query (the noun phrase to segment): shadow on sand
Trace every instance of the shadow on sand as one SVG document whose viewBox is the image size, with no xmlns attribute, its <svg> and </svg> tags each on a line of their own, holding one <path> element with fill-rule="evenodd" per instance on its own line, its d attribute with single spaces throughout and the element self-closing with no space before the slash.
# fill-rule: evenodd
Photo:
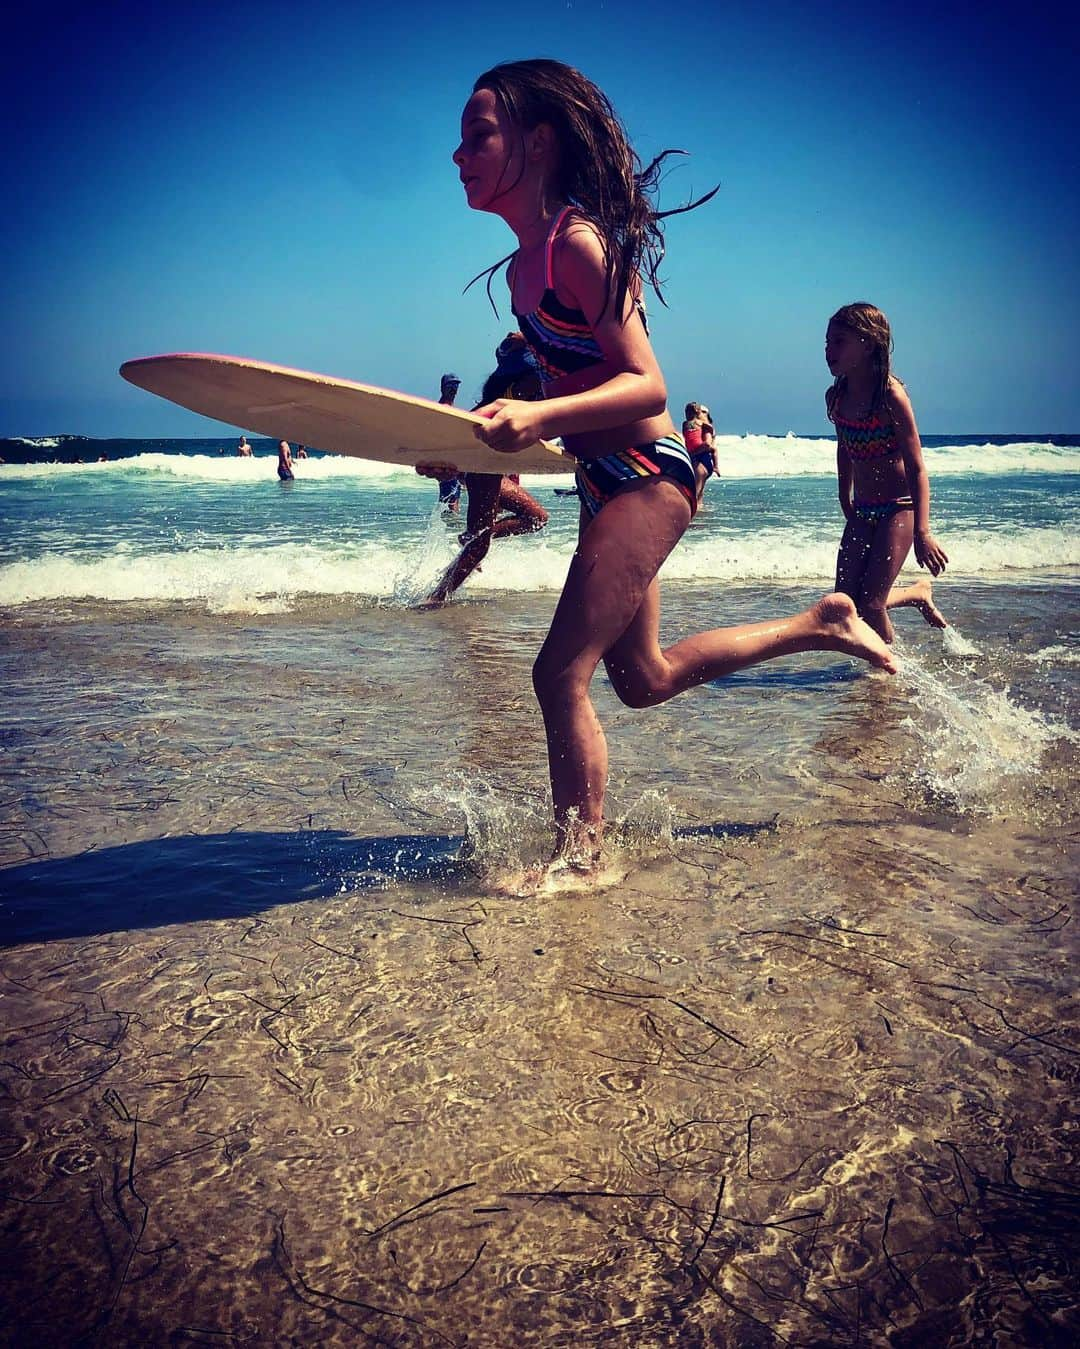
<svg viewBox="0 0 1080 1349">
<path fill-rule="evenodd" d="M 0 949 L 27 942 L 87 937 L 109 932 L 241 916 L 281 904 L 328 898 L 344 890 L 364 890 L 403 880 L 453 881 L 462 836 L 404 835 L 365 838 L 334 830 L 284 833 L 244 832 L 160 838 L 90 851 L 71 857 L 30 862 L 0 871 Z"/>
<path fill-rule="evenodd" d="M 721 689 L 735 687 L 765 688 L 776 687 L 806 690 L 823 689 L 840 684 L 852 682 L 860 678 L 864 672 L 863 668 L 853 661 L 846 663 L 835 662 L 808 668 L 792 668 L 770 665 L 761 665 L 734 672 L 705 686 Z"/>
</svg>

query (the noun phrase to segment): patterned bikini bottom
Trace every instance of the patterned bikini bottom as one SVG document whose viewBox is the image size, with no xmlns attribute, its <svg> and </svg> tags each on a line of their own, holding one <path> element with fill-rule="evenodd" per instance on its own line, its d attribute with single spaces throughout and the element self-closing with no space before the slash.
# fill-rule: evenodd
<svg viewBox="0 0 1080 1349">
<path fill-rule="evenodd" d="M 693 514 L 697 507 L 696 479 L 691 459 L 681 436 L 672 434 L 647 443 L 597 458 L 579 459 L 575 476 L 579 494 L 590 518 L 595 517 L 603 506 L 626 484 L 653 477 L 662 477 L 674 482 L 689 504 Z"/>
<path fill-rule="evenodd" d="M 908 496 L 890 501 L 882 502 L 864 502 L 856 500 L 853 505 L 853 517 L 863 522 L 877 524 L 888 520 L 901 511 L 914 509 L 912 498 Z"/>
</svg>

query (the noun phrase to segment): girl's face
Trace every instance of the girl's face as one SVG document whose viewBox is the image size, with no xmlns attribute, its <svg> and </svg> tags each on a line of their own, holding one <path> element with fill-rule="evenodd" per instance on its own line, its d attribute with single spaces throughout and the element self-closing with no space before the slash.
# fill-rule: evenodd
<svg viewBox="0 0 1080 1349">
<path fill-rule="evenodd" d="M 480 89 L 471 96 L 464 108 L 461 125 L 461 142 L 451 157 L 458 168 L 469 206 L 478 210 L 497 211 L 502 197 L 521 178 L 522 158 L 521 137 L 516 134 L 500 101 L 492 90 Z"/>
<path fill-rule="evenodd" d="M 825 344 L 825 357 L 828 368 L 834 377 L 849 375 L 871 363 L 871 345 L 851 329 L 840 324 L 830 323 L 827 329 Z"/>
</svg>

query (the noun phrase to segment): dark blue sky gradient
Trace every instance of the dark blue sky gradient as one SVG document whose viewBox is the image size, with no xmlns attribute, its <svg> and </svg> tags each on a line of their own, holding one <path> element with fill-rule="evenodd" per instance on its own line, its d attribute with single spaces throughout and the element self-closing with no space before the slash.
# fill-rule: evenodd
<svg viewBox="0 0 1080 1349">
<path fill-rule="evenodd" d="M 500 221 L 468 211 L 451 160 L 462 105 L 477 73 L 500 59 L 549 54 L 581 67 L 613 97 L 644 160 L 668 145 L 693 152 L 665 181 L 664 206 L 723 181 L 713 203 L 668 223 L 667 310 L 651 301 L 654 337 L 674 405 L 701 397 L 724 432 L 823 431 L 823 332 L 828 315 L 843 302 L 869 298 L 890 314 L 896 339 L 895 368 L 907 382 L 924 433 L 1080 431 L 1078 278 L 1077 54 L 1067 8 L 1026 6 L 1008 16 L 967 5 L 721 5 L 572 2 L 508 13 L 505 6 L 408 4 L 369 17 L 357 4 L 38 7 L 30 27 L 2 58 L 9 128 L 3 168 L 5 293 L 0 341 L 0 435 L 213 435 L 213 425 L 125 385 L 115 372 L 125 358 L 179 349 L 249 355 L 435 396 L 440 371 L 455 368 L 470 399 L 490 367 L 493 347 L 511 325 L 504 295 L 496 319 L 479 286 L 462 296 L 467 279 L 509 250 L 513 240 Z"/>
</svg>

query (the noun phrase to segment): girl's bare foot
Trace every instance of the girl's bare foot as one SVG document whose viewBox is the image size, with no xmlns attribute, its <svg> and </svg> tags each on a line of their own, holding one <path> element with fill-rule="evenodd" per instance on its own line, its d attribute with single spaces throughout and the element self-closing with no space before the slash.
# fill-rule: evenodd
<svg viewBox="0 0 1080 1349">
<path fill-rule="evenodd" d="M 928 577 L 921 577 L 915 582 L 899 591 L 899 600 L 889 607 L 898 607 L 909 606 L 917 608 L 927 624 L 935 628 L 944 629 L 949 625 L 933 601 L 932 583 Z"/>
<path fill-rule="evenodd" d="M 583 875 L 594 873 L 601 867 L 603 847 L 603 821 L 591 824 L 580 820 L 577 807 L 572 807 L 566 818 L 557 822 L 557 833 L 555 850 L 548 866 L 557 866 L 563 870 L 571 870 Z"/>
<path fill-rule="evenodd" d="M 838 592 L 826 596 L 811 608 L 809 612 L 816 625 L 823 649 L 837 650 L 862 660 L 889 673 L 895 673 L 897 667 L 887 644 L 865 621 L 858 617 L 855 605 L 849 596 Z"/>
<path fill-rule="evenodd" d="M 579 821 L 576 810 L 571 810 L 569 818 L 557 825 L 557 838 L 554 852 L 548 861 L 529 868 L 525 872 L 521 882 L 521 893 L 531 894 L 589 888 L 602 871 L 604 863 L 602 844 L 603 825 L 586 825 Z"/>
</svg>

